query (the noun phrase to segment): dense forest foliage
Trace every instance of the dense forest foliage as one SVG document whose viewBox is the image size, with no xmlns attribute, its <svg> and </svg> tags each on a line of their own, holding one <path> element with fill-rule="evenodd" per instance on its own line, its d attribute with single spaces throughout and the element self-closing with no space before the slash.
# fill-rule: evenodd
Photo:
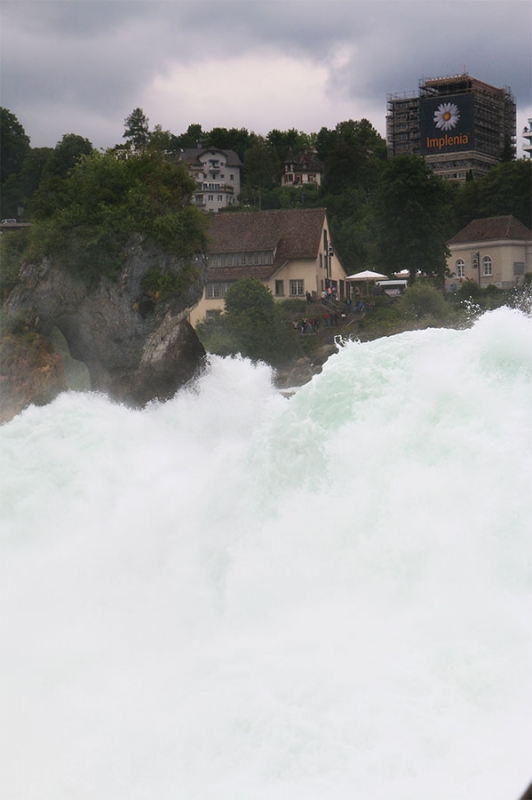
<svg viewBox="0 0 532 800">
<path fill-rule="evenodd" d="M 451 184 L 437 177 L 417 155 L 388 158 L 386 142 L 367 120 L 339 122 L 332 130 L 323 126 L 318 133 L 272 130 L 264 137 L 244 128 L 216 128 L 204 132 L 200 124 L 190 124 L 186 132 L 177 135 L 156 125 L 151 131 L 147 117 L 139 107 L 126 118 L 123 139 L 103 155 L 84 136 L 66 133 L 54 148 L 32 148 L 29 137 L 14 114 L 1 108 L 1 217 L 32 221 L 46 228 L 46 242 L 65 234 L 73 219 L 90 229 L 93 223 L 110 232 L 126 229 L 118 224 L 117 215 L 127 213 L 119 197 L 125 168 L 118 165 L 139 159 L 133 179 L 138 192 L 142 183 L 149 183 L 160 235 L 170 241 L 182 222 L 174 214 L 171 185 L 180 186 L 178 198 L 183 203 L 183 193 L 192 192 L 183 174 L 176 180 L 176 163 L 182 150 L 200 145 L 235 151 L 243 162 L 240 205 L 231 209 L 327 207 L 334 245 L 348 273 L 367 268 L 390 272 L 407 266 L 441 279 L 445 267 L 446 241 L 474 218 L 511 214 L 528 226 L 532 217 L 530 186 L 532 181 L 532 160 L 508 160 L 501 154 L 501 162 L 484 177 L 461 185 Z M 325 164 L 322 185 L 297 188 L 280 186 L 284 161 L 289 150 L 295 153 L 312 152 Z M 149 212 L 143 218 L 138 207 L 136 225 L 148 224 Z M 137 159 L 116 159 L 117 155 L 137 154 Z M 161 162 L 174 162 L 172 170 Z"/>
<path fill-rule="evenodd" d="M 84 157 L 58 182 L 55 177 L 43 179 L 33 195 L 31 202 L 34 216 L 30 234 L 30 257 L 37 258 L 51 254 L 60 256 L 89 283 L 94 282 L 103 274 L 113 277 L 120 263 L 120 257 L 132 232 L 143 234 L 148 239 L 192 265 L 196 255 L 205 251 L 207 218 L 190 203 L 195 183 L 182 164 L 167 161 L 159 153 L 146 151 L 131 159 L 118 159 L 113 154 L 94 151 Z"/>
</svg>

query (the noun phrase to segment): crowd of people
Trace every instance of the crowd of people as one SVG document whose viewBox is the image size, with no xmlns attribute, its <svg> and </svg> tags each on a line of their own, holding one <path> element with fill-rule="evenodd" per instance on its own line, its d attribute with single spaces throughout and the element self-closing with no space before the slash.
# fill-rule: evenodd
<svg viewBox="0 0 532 800">
<path fill-rule="evenodd" d="M 348 298 L 344 301 L 338 301 L 336 287 L 330 287 L 321 294 L 321 304 L 325 307 L 324 314 L 305 317 L 294 323 L 294 328 L 298 330 L 303 334 L 314 334 L 319 332 L 322 326 L 327 328 L 340 326 L 356 317 L 360 317 L 367 311 L 372 310 L 373 304 L 368 300 L 364 300 L 358 296 L 354 298 Z M 307 305 L 311 305 L 313 301 L 312 297 L 308 291 L 306 295 Z"/>
</svg>

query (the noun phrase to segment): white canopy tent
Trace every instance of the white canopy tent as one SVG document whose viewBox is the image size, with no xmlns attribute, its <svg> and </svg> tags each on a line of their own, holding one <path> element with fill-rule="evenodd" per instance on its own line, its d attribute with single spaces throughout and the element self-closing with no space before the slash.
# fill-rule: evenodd
<svg viewBox="0 0 532 800">
<path fill-rule="evenodd" d="M 365 270 L 360 272 L 347 276 L 345 280 L 351 282 L 364 282 L 366 285 L 366 295 L 370 294 L 369 293 L 369 283 L 373 281 L 380 280 L 384 280 L 389 277 L 386 275 L 369 270 Z"/>
</svg>

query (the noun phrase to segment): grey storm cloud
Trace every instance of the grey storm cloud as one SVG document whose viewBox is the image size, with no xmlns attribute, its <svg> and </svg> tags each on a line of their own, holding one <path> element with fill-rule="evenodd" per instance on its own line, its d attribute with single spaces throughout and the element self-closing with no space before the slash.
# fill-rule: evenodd
<svg viewBox="0 0 532 800">
<path fill-rule="evenodd" d="M 245 59 L 260 53 L 272 59 L 286 57 L 324 68 L 328 94 L 353 101 L 353 118 L 359 105 L 384 118 L 386 94 L 415 90 L 420 79 L 465 71 L 496 86 L 510 85 L 519 106 L 529 107 L 531 94 L 530 55 L 531 4 L 482 0 L 437 4 L 430 2 L 317 2 L 265 0 L 173 2 L 114 0 L 46 0 L 31 2 L 20 0 L 1 4 L 2 67 L 1 74 L 2 104 L 17 115 L 35 144 L 53 144 L 66 132 L 82 133 L 100 145 L 109 146 L 120 140 L 125 116 L 154 90 L 153 83 L 170 75 L 174 66 L 180 66 L 181 84 L 174 104 L 178 107 L 181 97 L 198 89 L 187 78 L 187 70 L 213 60 L 219 63 L 218 78 L 220 92 L 237 98 L 240 86 L 254 78 L 247 71 Z M 224 83 L 223 59 L 242 58 L 242 72 L 235 85 Z M 262 103 L 260 95 L 246 110 L 249 114 L 248 128 L 257 130 L 255 119 Z M 294 103 L 312 105 L 320 100 L 311 96 L 294 98 Z M 179 119 L 182 128 L 170 128 L 177 134 L 198 119 Z M 231 119 L 225 117 L 213 124 L 232 126 Z M 322 120 L 329 127 L 347 117 Z M 290 118 L 286 118 L 285 129 L 294 126 Z M 284 88 L 282 79 L 277 87 L 280 95 Z"/>
</svg>

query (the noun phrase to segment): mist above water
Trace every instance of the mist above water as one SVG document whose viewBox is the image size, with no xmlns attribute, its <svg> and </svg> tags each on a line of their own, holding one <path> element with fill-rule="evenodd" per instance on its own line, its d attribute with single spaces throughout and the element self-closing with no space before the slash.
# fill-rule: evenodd
<svg viewBox="0 0 532 800">
<path fill-rule="evenodd" d="M 288 400 L 274 389 L 269 368 L 238 359 L 213 358 L 207 375 L 169 402 L 134 412 L 95 394 L 67 393 L 45 408 L 31 408 L 0 429 L 2 476 L 0 587 L 0 796 L 14 800 L 251 800 L 472 800 L 516 800 L 531 778 L 532 627 L 532 319 L 522 312 L 503 309 L 483 315 L 469 331 L 430 330 L 342 346 L 314 379 Z"/>
</svg>

